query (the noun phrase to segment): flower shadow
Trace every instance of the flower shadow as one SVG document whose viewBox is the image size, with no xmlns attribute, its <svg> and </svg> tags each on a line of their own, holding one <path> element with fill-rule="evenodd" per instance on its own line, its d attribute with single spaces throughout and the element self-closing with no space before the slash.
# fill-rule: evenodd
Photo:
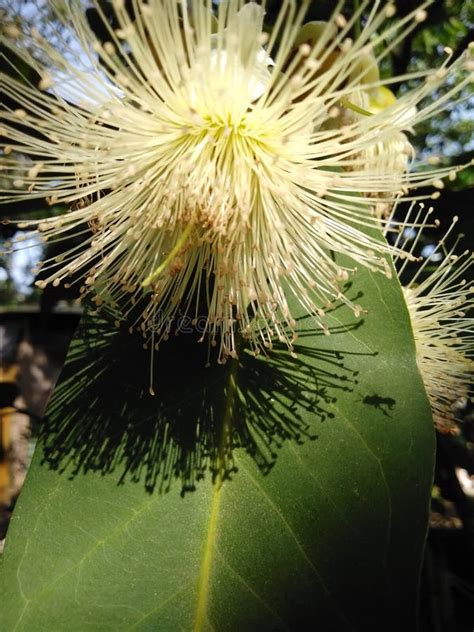
<svg viewBox="0 0 474 632">
<path fill-rule="evenodd" d="M 155 355 L 155 396 L 149 395 L 149 353 L 137 341 L 136 337 L 86 315 L 72 344 L 62 376 L 48 407 L 41 434 L 44 462 L 52 468 L 73 477 L 89 471 L 105 474 L 118 473 L 120 484 L 128 480 L 143 484 L 147 491 L 167 492 L 174 481 L 181 485 L 182 494 L 195 489 L 197 482 L 207 474 L 229 479 L 237 470 L 233 456 L 235 449 L 243 449 L 250 455 L 264 474 L 269 472 L 277 460 L 279 448 L 287 441 L 300 443 L 318 440 L 315 424 L 329 421 L 335 417 L 335 404 L 340 393 L 354 390 L 358 374 L 348 367 L 345 352 L 305 345 L 305 336 L 323 336 L 319 331 L 310 331 L 308 322 L 301 337 L 303 342 L 295 347 L 296 357 L 291 356 L 285 345 L 276 345 L 269 355 L 256 357 L 245 351 L 225 365 L 215 365 L 205 369 L 207 346 L 197 343 L 194 335 L 172 336 Z M 229 412 L 229 401 L 231 405 L 228 430 L 224 438 L 222 420 Z M 360 321 L 348 327 L 354 329 L 361 325 Z M 337 337 L 337 327 L 332 333 Z"/>
</svg>

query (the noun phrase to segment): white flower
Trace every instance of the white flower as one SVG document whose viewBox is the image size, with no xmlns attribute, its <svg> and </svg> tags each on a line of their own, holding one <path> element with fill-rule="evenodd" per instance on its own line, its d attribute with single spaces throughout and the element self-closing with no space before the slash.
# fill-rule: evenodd
<svg viewBox="0 0 474 632">
<path fill-rule="evenodd" d="M 473 395 L 472 380 L 474 369 L 474 319 L 472 315 L 474 304 L 474 288 L 470 279 L 473 262 L 472 253 L 467 250 L 457 255 L 459 238 L 448 248 L 447 243 L 452 240 L 452 231 L 458 220 L 456 216 L 437 246 L 428 246 L 428 254 L 408 280 L 404 279 L 408 270 L 408 258 L 397 257 L 396 263 L 399 274 L 405 284 L 403 289 L 411 320 L 416 347 L 417 361 L 430 402 L 435 423 L 440 432 L 456 432 L 457 407 L 464 404 Z M 432 209 L 425 213 L 422 205 L 413 218 L 414 204 L 406 218 L 406 228 L 402 225 L 398 245 L 412 255 L 418 247 L 424 230 L 430 226 L 429 219 Z M 417 229 L 408 228 L 414 225 L 418 225 Z"/>
<path fill-rule="evenodd" d="M 376 171 L 381 174 L 386 173 L 391 173 L 398 178 L 398 189 L 403 190 L 404 178 L 415 158 L 415 151 L 407 136 L 406 131 L 413 132 L 413 122 L 416 117 L 417 111 L 416 107 L 411 107 L 399 113 L 394 121 L 403 131 L 397 130 L 388 133 L 375 143 L 363 150 L 361 157 L 365 160 L 369 170 Z M 380 112 L 396 104 L 395 95 L 385 86 L 379 86 L 376 90 L 361 91 L 361 99 L 365 108 L 372 113 Z M 375 215 L 380 219 L 387 216 L 390 212 L 390 205 L 382 202 L 375 205 Z"/>
<path fill-rule="evenodd" d="M 153 349 L 167 335 L 170 322 L 180 313 L 205 318 L 204 332 L 218 348 L 220 360 L 235 354 L 235 330 L 242 330 L 256 353 L 276 336 L 292 347 L 295 325 L 287 304 L 287 292 L 293 293 L 327 333 L 324 316 L 327 306 L 340 299 L 359 313 L 339 289 L 357 264 L 390 274 L 386 259 L 388 247 L 363 231 L 374 222 L 369 215 L 377 200 L 391 205 L 400 193 L 446 175 L 445 169 L 413 174 L 393 167 L 392 160 L 381 161 L 386 141 L 396 143 L 395 153 L 409 117 L 411 126 L 454 100 L 468 78 L 455 82 L 437 104 L 419 105 L 448 75 L 446 65 L 390 106 L 361 116 L 343 117 L 356 111 L 361 92 L 374 94 L 388 83 L 367 72 L 416 22 L 416 12 L 384 28 L 385 19 L 393 15 L 393 4 L 371 12 L 358 39 L 350 39 L 351 27 L 370 3 L 365 2 L 349 21 L 337 13 L 328 25 L 304 24 L 304 10 L 296 11 L 294 2 L 284 1 L 275 25 L 268 36 L 263 27 L 264 9 L 258 4 L 231 0 L 220 4 L 215 17 L 204 0 L 189 3 L 162 0 L 134 1 L 132 17 L 121 0 L 114 1 L 115 28 L 103 19 L 109 40 L 102 44 L 90 30 L 81 1 L 71 2 L 61 14 L 69 41 L 77 42 L 68 53 L 61 52 L 34 31 L 21 34 L 6 25 L 0 40 L 40 73 L 42 91 L 2 72 L 3 90 L 19 107 L 3 106 L 0 116 L 5 176 L 12 181 L 3 199 L 47 198 L 50 204 L 65 203 L 71 208 L 67 214 L 40 222 L 38 228 L 47 242 L 62 240 L 66 231 L 83 235 L 83 245 L 43 264 L 41 285 L 81 282 L 81 292 L 114 312 L 118 322 L 131 317 Z M 14 155 L 23 153 L 34 160 L 22 177 L 14 176 Z M 354 265 L 344 268 L 334 262 L 332 252 L 348 254 Z M 35 59 L 34 46 L 39 48 L 47 66 Z M 454 63 L 460 69 L 466 60 L 462 57 Z M 100 2 L 95 3 L 98 14 L 103 16 Z M 199 311 L 204 296 L 205 314 Z"/>
</svg>

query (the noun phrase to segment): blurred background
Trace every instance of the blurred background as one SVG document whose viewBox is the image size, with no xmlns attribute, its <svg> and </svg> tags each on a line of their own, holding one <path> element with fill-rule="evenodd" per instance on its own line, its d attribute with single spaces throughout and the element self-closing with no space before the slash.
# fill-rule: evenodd
<svg viewBox="0 0 474 632">
<path fill-rule="evenodd" d="M 79 321 L 81 309 L 73 289 L 48 287 L 43 292 L 34 286 L 34 269 L 41 258 L 57 255 L 49 245 L 47 254 L 38 240 L 18 229 L 14 221 L 23 218 L 39 218 L 65 212 L 60 206 L 44 207 L 38 200 L 0 206 L 0 252 L 13 248 L 13 254 L 0 254 L 0 551 L 5 536 L 10 515 L 24 479 L 48 397 L 58 377 L 70 340 Z M 456 433 L 438 435 L 437 462 L 433 491 L 429 533 L 422 579 L 421 630 L 435 632 L 472 632 L 474 623 L 474 413 L 470 404 L 464 404 L 461 413 L 463 420 Z M 433 0 L 426 21 L 419 23 L 384 62 L 382 74 L 391 76 L 438 66 L 445 47 L 450 46 L 456 58 L 474 38 L 474 0 Z M 422 158 L 444 166 L 466 164 L 474 158 L 474 95 L 472 86 L 465 89 L 464 102 L 419 125 L 410 140 Z M 448 181 L 435 205 L 436 215 L 442 221 L 441 233 L 426 233 L 420 245 L 421 254 L 429 257 L 435 242 L 455 214 L 459 216 L 459 231 L 465 234 L 464 248 L 473 248 L 473 213 L 474 171 L 472 167 L 461 172 L 456 180 Z M 33 25 L 47 38 L 67 53 L 74 49 L 74 43 L 59 37 L 60 27 L 52 14 L 48 0 L 0 0 L 0 22 L 16 22 L 21 29 L 31 29 Z M 335 3 L 325 0 L 312 3 L 308 19 L 326 20 L 330 15 Z M 414 8 L 411 0 L 396 0 L 397 16 L 404 16 Z M 12 54 L 0 46 L 0 54 L 3 72 L 11 72 Z M 100 38 L 101 25 L 96 13 L 85 4 L 89 22 Z M 274 19 L 281 2 L 269 0 L 267 16 L 269 23 Z M 30 82 L 37 83 L 39 79 L 34 70 L 22 64 L 22 72 Z M 349 15 L 359 4 L 355 1 L 346 3 L 344 11 Z M 395 90 L 402 93 L 408 86 L 395 85 Z M 2 98 L 3 102 L 14 109 L 15 103 Z M 15 155 L 20 164 L 28 157 Z M 105 12 L 110 11 L 106 2 L 102 2 Z"/>
</svg>

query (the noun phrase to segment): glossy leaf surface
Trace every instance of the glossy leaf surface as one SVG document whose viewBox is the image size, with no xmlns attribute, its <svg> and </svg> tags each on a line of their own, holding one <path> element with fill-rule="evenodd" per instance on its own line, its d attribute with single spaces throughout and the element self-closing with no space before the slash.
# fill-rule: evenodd
<svg viewBox="0 0 474 632">
<path fill-rule="evenodd" d="M 66 367 L 48 409 L 45 429 L 11 523 L 2 566 L 2 630 L 184 630 L 229 632 L 260 630 L 414 630 L 418 576 L 426 527 L 435 438 L 429 408 L 417 368 L 410 325 L 398 282 L 362 271 L 348 293 L 370 311 L 358 320 L 343 306 L 329 314 L 330 336 L 325 336 L 310 318 L 298 318 L 297 358 L 276 345 L 268 356 L 255 358 L 246 352 L 226 365 L 205 369 L 206 351 L 189 333 L 170 338 L 156 356 L 156 397 L 148 395 L 148 351 L 138 351 L 137 340 L 86 317 L 70 350 Z"/>
</svg>

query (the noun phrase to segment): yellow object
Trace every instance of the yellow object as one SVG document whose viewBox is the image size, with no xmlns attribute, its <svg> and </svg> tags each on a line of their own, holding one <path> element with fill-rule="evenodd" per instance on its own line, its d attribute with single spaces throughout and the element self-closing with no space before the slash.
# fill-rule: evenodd
<svg viewBox="0 0 474 632">
<path fill-rule="evenodd" d="M 370 91 L 369 104 L 370 109 L 375 113 L 384 110 L 396 102 L 396 98 L 393 92 L 385 86 L 379 86 L 377 89 Z"/>
<path fill-rule="evenodd" d="M 8 503 L 10 500 L 10 491 L 11 487 L 10 466 L 8 458 L 11 440 L 10 436 L 10 432 L 13 409 L 12 407 L 0 408 L 0 452 L 3 456 L 0 462 L 0 503 Z M 0 382 L 5 383 L 15 383 L 18 372 L 18 365 L 13 365 L 9 367 L 0 367 Z"/>
</svg>

